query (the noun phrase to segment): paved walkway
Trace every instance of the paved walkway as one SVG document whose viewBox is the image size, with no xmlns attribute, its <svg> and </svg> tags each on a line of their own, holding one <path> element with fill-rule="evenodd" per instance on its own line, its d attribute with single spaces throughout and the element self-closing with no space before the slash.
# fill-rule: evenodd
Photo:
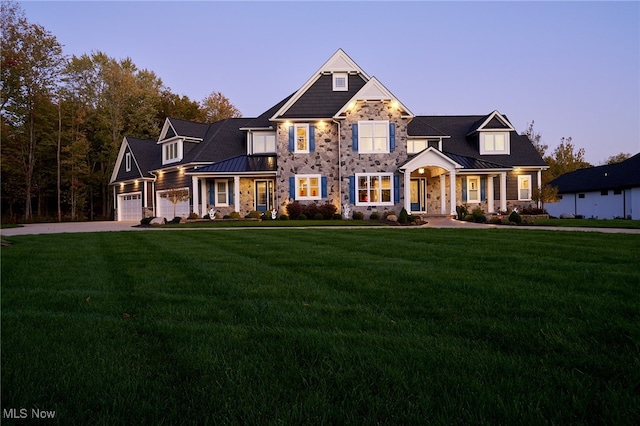
<svg viewBox="0 0 640 426">
<path fill-rule="evenodd" d="M 21 227 L 4 229 L 0 230 L 1 236 L 31 235 L 61 233 L 104 232 L 133 231 L 163 230 L 161 228 L 136 227 L 139 222 L 125 222 L 104 221 L 100 222 L 79 222 L 27 224 Z M 513 226 L 482 224 L 460 221 L 450 218 L 429 218 L 427 223 L 422 228 L 488 229 L 492 228 L 509 229 L 517 229 L 586 232 L 618 233 L 635 234 L 640 235 L 640 229 L 600 228 L 562 227 L 528 226 Z M 194 230 L 211 230 L 232 229 L 237 230 L 242 228 L 184 228 Z M 344 225 L 339 227 L 323 227 L 318 229 L 339 228 L 344 228 Z M 396 229 L 413 229 L 408 227 L 397 227 Z M 288 229 L 286 228 L 269 228 L 273 229 Z M 163 228 L 170 229 L 176 230 L 176 228 Z M 300 228 L 288 228 L 292 229 L 302 229 Z M 370 227 L 360 227 L 370 229 Z M 357 228 L 356 221 L 354 224 Z"/>
</svg>

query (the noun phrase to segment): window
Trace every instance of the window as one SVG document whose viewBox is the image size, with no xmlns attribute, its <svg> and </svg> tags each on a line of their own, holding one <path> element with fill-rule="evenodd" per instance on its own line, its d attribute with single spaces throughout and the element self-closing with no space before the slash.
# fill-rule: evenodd
<svg viewBox="0 0 640 426">
<path fill-rule="evenodd" d="M 321 175 L 296 175 L 295 180 L 295 200 L 317 200 L 321 198 Z"/>
<path fill-rule="evenodd" d="M 272 153 L 276 152 L 276 137 L 274 133 L 252 133 L 252 145 L 251 154 Z"/>
<path fill-rule="evenodd" d="M 585 198 L 585 194 L 583 193 L 579 194 L 578 193 L 578 197 L 579 199 L 583 199 Z"/>
<path fill-rule="evenodd" d="M 613 192 L 614 195 L 620 195 L 622 194 L 622 190 L 618 189 L 615 189 Z"/>
<path fill-rule="evenodd" d="M 480 178 L 476 176 L 468 176 L 467 179 L 467 202 L 480 202 Z"/>
<path fill-rule="evenodd" d="M 356 190 L 357 198 L 356 205 L 393 205 L 392 180 L 392 174 L 356 174 Z"/>
<path fill-rule="evenodd" d="M 179 142 L 175 141 L 177 142 L 168 143 L 164 145 L 163 156 L 163 164 L 167 163 L 176 162 L 180 160 L 180 149 Z"/>
<path fill-rule="evenodd" d="M 510 138 L 508 132 L 481 132 L 480 149 L 480 155 L 501 154 L 510 154 Z"/>
<path fill-rule="evenodd" d="M 608 196 L 608 190 L 602 190 L 601 192 L 601 196 Z"/>
<path fill-rule="evenodd" d="M 229 206 L 228 189 L 228 180 L 215 180 L 215 206 Z"/>
<path fill-rule="evenodd" d="M 125 167 L 127 172 L 131 171 L 131 166 L 132 168 L 131 161 L 131 153 L 126 153 L 125 158 Z"/>
<path fill-rule="evenodd" d="M 309 152 L 309 141 L 308 137 L 309 131 L 309 124 L 295 124 L 295 128 L 294 132 L 295 138 L 295 147 L 294 152 L 298 152 L 307 153 Z"/>
<path fill-rule="evenodd" d="M 347 91 L 348 89 L 348 77 L 347 73 L 334 73 L 333 76 L 333 91 Z"/>
<path fill-rule="evenodd" d="M 389 121 L 362 121 L 358 123 L 358 151 L 361 153 L 390 153 L 389 138 Z"/>
<path fill-rule="evenodd" d="M 518 200 L 531 200 L 531 177 L 528 175 L 522 175 L 518 177 Z"/>
<path fill-rule="evenodd" d="M 407 143 L 407 153 L 410 154 L 415 154 L 420 152 L 424 150 L 428 147 L 428 142 L 425 138 L 420 140 L 408 140 Z"/>
</svg>

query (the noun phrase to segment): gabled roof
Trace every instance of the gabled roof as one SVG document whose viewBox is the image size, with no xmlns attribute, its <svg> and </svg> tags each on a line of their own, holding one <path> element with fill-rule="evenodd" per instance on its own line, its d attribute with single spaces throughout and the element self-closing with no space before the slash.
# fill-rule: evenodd
<svg viewBox="0 0 640 426">
<path fill-rule="evenodd" d="M 453 154 L 510 167 L 521 167 L 525 166 L 538 167 L 546 167 L 546 164 L 526 135 L 520 135 L 514 130 L 510 130 L 510 140 L 511 146 L 510 155 L 479 155 L 479 142 L 476 130 L 482 127 L 483 123 L 490 122 L 493 113 L 488 115 L 450 116 L 416 116 L 408 125 L 408 133 L 409 137 L 430 136 L 421 132 L 429 133 L 431 129 L 436 129 L 450 137 L 443 140 L 443 151 Z"/>
<path fill-rule="evenodd" d="M 334 118 L 337 118 L 346 112 L 351 106 L 352 102 L 361 100 L 365 101 L 374 100 L 378 100 L 395 102 L 400 109 L 404 112 L 403 117 L 413 117 L 413 113 L 405 106 L 381 83 L 373 76 L 359 91 L 355 94 L 334 114 Z"/>
<path fill-rule="evenodd" d="M 578 170 L 564 174 L 553 180 L 549 184 L 558 188 L 558 192 L 562 194 L 567 193 L 597 191 L 607 189 L 623 189 L 635 187 L 640 187 L 640 153 L 620 163 L 593 167 Z"/>
<path fill-rule="evenodd" d="M 219 161 L 246 153 L 245 141 L 246 135 L 239 129 L 246 126 L 254 118 L 229 118 L 206 126 L 207 130 L 203 136 L 202 143 L 197 144 L 185 144 L 185 152 L 182 161 L 178 164 L 201 163 L 209 163 Z M 188 148 L 187 145 L 193 145 Z"/>
<path fill-rule="evenodd" d="M 128 137 L 124 137 L 120 147 L 119 152 L 111 178 L 109 183 L 145 178 L 150 178 L 154 177 L 148 172 L 158 166 L 161 162 L 161 152 L 155 140 L 147 140 Z M 130 171 L 126 171 L 123 160 L 127 152 L 132 156 L 132 166 Z"/>
<path fill-rule="evenodd" d="M 501 114 L 495 109 L 492 113 L 484 117 L 477 122 L 473 124 L 468 134 L 484 130 L 500 130 L 513 131 L 515 130 L 511 124 L 505 116 Z"/>
<path fill-rule="evenodd" d="M 297 91 L 272 115 L 271 120 L 281 120 L 291 118 L 331 118 L 370 78 L 342 49 L 338 49 L 309 79 L 301 88 Z M 332 76 L 333 72 L 343 72 L 349 74 L 348 91 L 332 91 Z M 311 89 L 311 94 L 307 94 Z"/>
<path fill-rule="evenodd" d="M 166 119 L 159 137 L 158 142 L 177 136 L 197 140 L 202 140 L 207 132 L 209 126 L 208 124 L 168 117 Z"/>
</svg>

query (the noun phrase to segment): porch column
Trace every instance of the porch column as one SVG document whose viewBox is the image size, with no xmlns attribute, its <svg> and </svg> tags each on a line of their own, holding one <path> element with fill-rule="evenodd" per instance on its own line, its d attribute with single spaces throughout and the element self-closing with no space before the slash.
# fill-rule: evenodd
<svg viewBox="0 0 640 426">
<path fill-rule="evenodd" d="M 446 176 L 444 173 L 440 175 L 440 186 L 441 214 L 444 215 L 446 214 Z"/>
<path fill-rule="evenodd" d="M 450 213 L 452 216 L 456 216 L 456 173 L 455 169 L 451 169 L 450 174 Z"/>
<path fill-rule="evenodd" d="M 411 207 L 410 202 L 411 198 L 410 193 L 410 174 L 411 174 L 410 170 L 405 170 L 404 173 L 404 207 L 409 214 L 411 214 Z"/>
<path fill-rule="evenodd" d="M 542 187 L 541 180 L 541 170 L 538 170 L 537 173 L 537 183 L 538 193 L 541 194 L 541 185 Z M 537 207 L 540 208 L 542 207 L 542 204 L 540 199 L 537 204 Z"/>
<path fill-rule="evenodd" d="M 202 205 L 200 215 L 202 217 L 208 214 L 207 209 L 208 205 L 207 190 L 206 180 L 204 178 L 201 182 L 201 195 Z"/>
<path fill-rule="evenodd" d="M 500 179 L 500 209 L 502 212 L 506 212 L 507 208 L 507 201 L 506 197 L 507 185 L 507 173 L 505 172 L 501 172 Z"/>
<path fill-rule="evenodd" d="M 486 193 L 488 208 L 488 213 L 494 213 L 495 211 L 494 200 L 494 185 L 493 183 L 494 175 L 491 175 L 487 176 L 487 195 Z"/>
<path fill-rule="evenodd" d="M 199 209 L 198 210 L 199 202 L 198 180 L 197 176 L 192 176 L 192 191 L 193 205 L 193 209 L 192 211 L 197 213 Z"/>
<path fill-rule="evenodd" d="M 234 176 L 234 211 L 240 213 L 240 177 L 238 176 Z"/>
</svg>

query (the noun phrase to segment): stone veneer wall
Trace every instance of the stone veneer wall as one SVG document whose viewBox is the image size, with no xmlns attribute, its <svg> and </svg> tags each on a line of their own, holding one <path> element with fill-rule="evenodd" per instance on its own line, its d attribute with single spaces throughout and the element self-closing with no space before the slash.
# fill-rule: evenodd
<svg viewBox="0 0 640 426">
<path fill-rule="evenodd" d="M 345 120 L 341 120 L 340 127 L 341 159 L 340 163 L 341 169 L 341 197 L 340 204 L 349 204 L 351 211 L 377 211 L 381 212 L 388 211 L 394 211 L 397 215 L 404 206 L 404 184 L 403 175 L 398 171 L 399 167 L 407 161 L 407 119 L 402 118 L 399 110 L 392 107 L 388 102 L 378 101 L 358 101 L 355 107 L 347 112 Z M 359 173 L 377 173 L 393 173 L 400 177 L 399 193 L 399 203 L 389 206 L 355 206 L 349 198 L 349 177 Z M 395 144 L 395 150 L 389 153 L 379 154 L 363 154 L 353 151 L 352 142 L 352 123 L 369 120 L 387 120 L 396 125 Z"/>
<path fill-rule="evenodd" d="M 308 124 L 314 126 L 315 150 L 309 153 L 294 153 L 289 151 L 289 123 L 279 123 L 277 127 L 278 173 L 276 184 L 276 198 L 273 202 L 279 207 L 279 214 L 286 214 L 286 205 L 293 201 L 289 196 L 289 178 L 298 174 L 320 174 L 327 179 L 327 197 L 316 201 L 319 205 L 328 202 L 334 204 L 340 211 L 338 169 L 339 159 L 337 129 L 337 124 L 329 121 L 315 121 Z M 310 204 L 315 201 L 301 201 L 302 204 Z"/>
</svg>

